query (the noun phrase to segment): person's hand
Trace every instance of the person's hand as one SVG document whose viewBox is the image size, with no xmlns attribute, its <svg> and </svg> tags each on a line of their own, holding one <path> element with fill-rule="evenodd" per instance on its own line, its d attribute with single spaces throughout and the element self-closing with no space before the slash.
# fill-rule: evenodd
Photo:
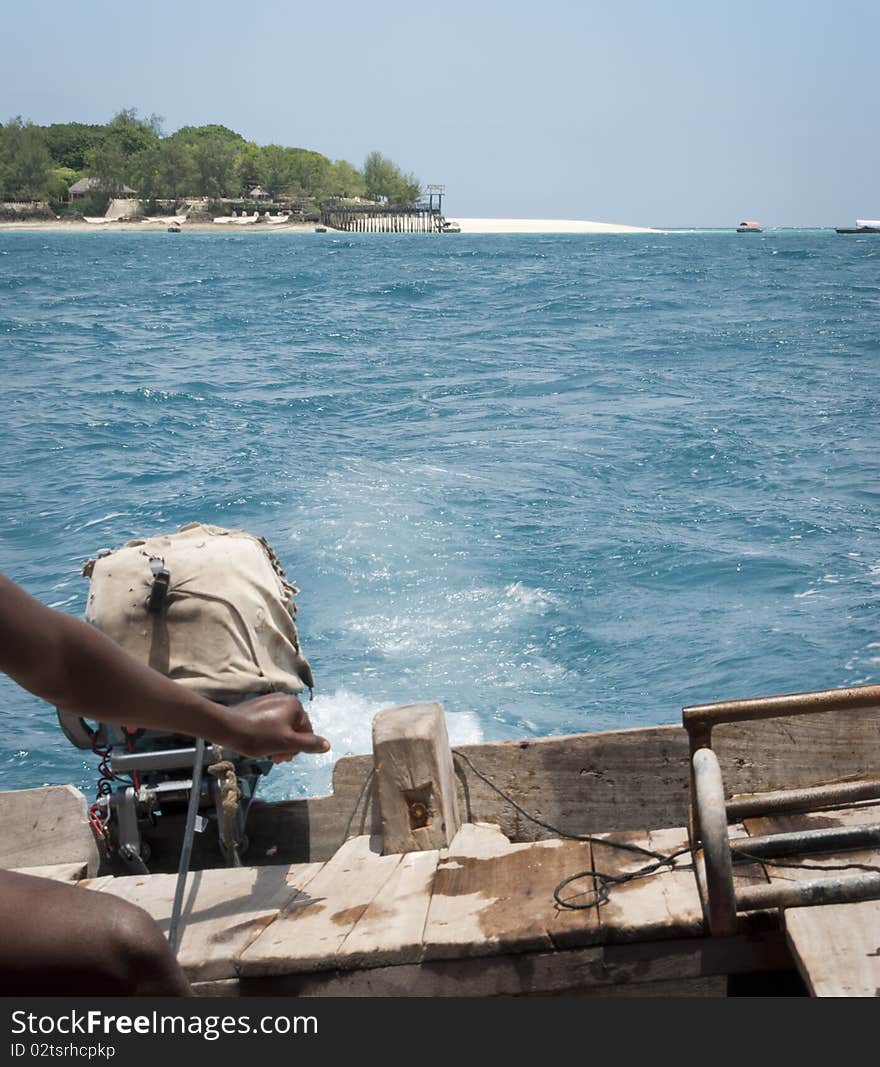
<svg viewBox="0 0 880 1067">
<path fill-rule="evenodd" d="M 233 738 L 229 746 L 242 755 L 253 757 L 271 757 L 275 763 L 288 761 L 301 752 L 319 754 L 329 751 L 331 745 L 325 738 L 315 735 L 309 718 L 298 698 L 289 694 L 273 693 L 248 700 L 230 709 Z"/>
</svg>

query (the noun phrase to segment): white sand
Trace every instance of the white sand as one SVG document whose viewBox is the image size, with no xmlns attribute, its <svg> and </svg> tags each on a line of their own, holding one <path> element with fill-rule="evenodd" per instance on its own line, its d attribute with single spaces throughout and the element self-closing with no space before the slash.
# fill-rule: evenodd
<svg viewBox="0 0 880 1067">
<path fill-rule="evenodd" d="M 650 228 L 582 220 L 469 218 L 450 217 L 449 221 L 459 224 L 462 233 L 477 234 L 563 234 L 590 233 L 594 234 L 607 233 L 658 233 L 663 232 Z"/>
<path fill-rule="evenodd" d="M 57 220 L 32 220 L 17 222 L 0 222 L 0 231 L 110 232 L 163 232 L 172 224 L 178 224 L 182 233 L 197 232 L 229 233 L 231 227 L 225 227 L 206 222 L 194 223 L 171 217 L 158 221 L 117 221 L 100 218 L 92 222 Z M 263 221 L 259 223 L 250 222 L 242 227 L 242 231 L 261 233 L 296 232 L 314 233 L 318 224 L 297 222 L 270 225 Z"/>
</svg>

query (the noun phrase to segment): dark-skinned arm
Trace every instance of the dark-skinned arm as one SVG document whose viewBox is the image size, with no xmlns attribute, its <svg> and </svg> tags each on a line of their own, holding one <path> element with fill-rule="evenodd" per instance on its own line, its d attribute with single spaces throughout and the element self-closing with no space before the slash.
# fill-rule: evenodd
<svg viewBox="0 0 880 1067">
<path fill-rule="evenodd" d="M 271 756 L 277 761 L 289 759 L 301 752 L 319 753 L 329 751 L 329 742 L 313 733 L 311 723 L 298 698 L 287 694 L 268 694 L 229 709 L 187 689 L 133 658 L 93 626 L 43 605 L 8 578 L 0 574 L 0 669 L 30 692 L 69 713 L 112 724 L 153 729 L 165 729 L 214 742 L 246 756 Z"/>
</svg>

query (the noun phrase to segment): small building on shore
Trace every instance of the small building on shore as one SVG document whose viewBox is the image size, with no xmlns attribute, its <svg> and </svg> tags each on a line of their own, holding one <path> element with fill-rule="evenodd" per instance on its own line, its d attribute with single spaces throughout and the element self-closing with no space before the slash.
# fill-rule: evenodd
<svg viewBox="0 0 880 1067">
<path fill-rule="evenodd" d="M 71 202 L 75 200 L 93 196 L 97 193 L 104 191 L 102 183 L 100 179 L 96 177 L 86 177 L 80 179 L 69 187 L 68 192 L 68 198 Z M 128 197 L 136 195 L 136 191 L 123 183 L 121 191 L 121 195 Z"/>
</svg>

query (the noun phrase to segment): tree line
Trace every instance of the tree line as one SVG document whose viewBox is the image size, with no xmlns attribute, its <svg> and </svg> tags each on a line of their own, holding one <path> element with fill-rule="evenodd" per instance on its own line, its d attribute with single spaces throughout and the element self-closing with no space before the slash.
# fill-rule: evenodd
<svg viewBox="0 0 880 1067">
<path fill-rule="evenodd" d="M 346 160 L 332 161 L 317 151 L 274 144 L 260 146 L 222 125 L 186 126 L 169 135 L 163 135 L 160 117 L 142 118 L 133 109 L 120 111 L 107 124 L 57 123 L 42 127 L 15 117 L 0 126 L 0 201 L 46 201 L 59 205 L 66 199 L 69 187 L 84 176 L 97 179 L 97 193 L 105 198 L 122 194 L 127 186 L 144 200 L 175 200 L 182 197 L 239 198 L 257 185 L 271 196 L 322 201 L 346 197 L 386 198 L 391 203 L 411 203 L 420 196 L 420 181 L 377 152 L 371 152 L 361 170 Z"/>
</svg>

